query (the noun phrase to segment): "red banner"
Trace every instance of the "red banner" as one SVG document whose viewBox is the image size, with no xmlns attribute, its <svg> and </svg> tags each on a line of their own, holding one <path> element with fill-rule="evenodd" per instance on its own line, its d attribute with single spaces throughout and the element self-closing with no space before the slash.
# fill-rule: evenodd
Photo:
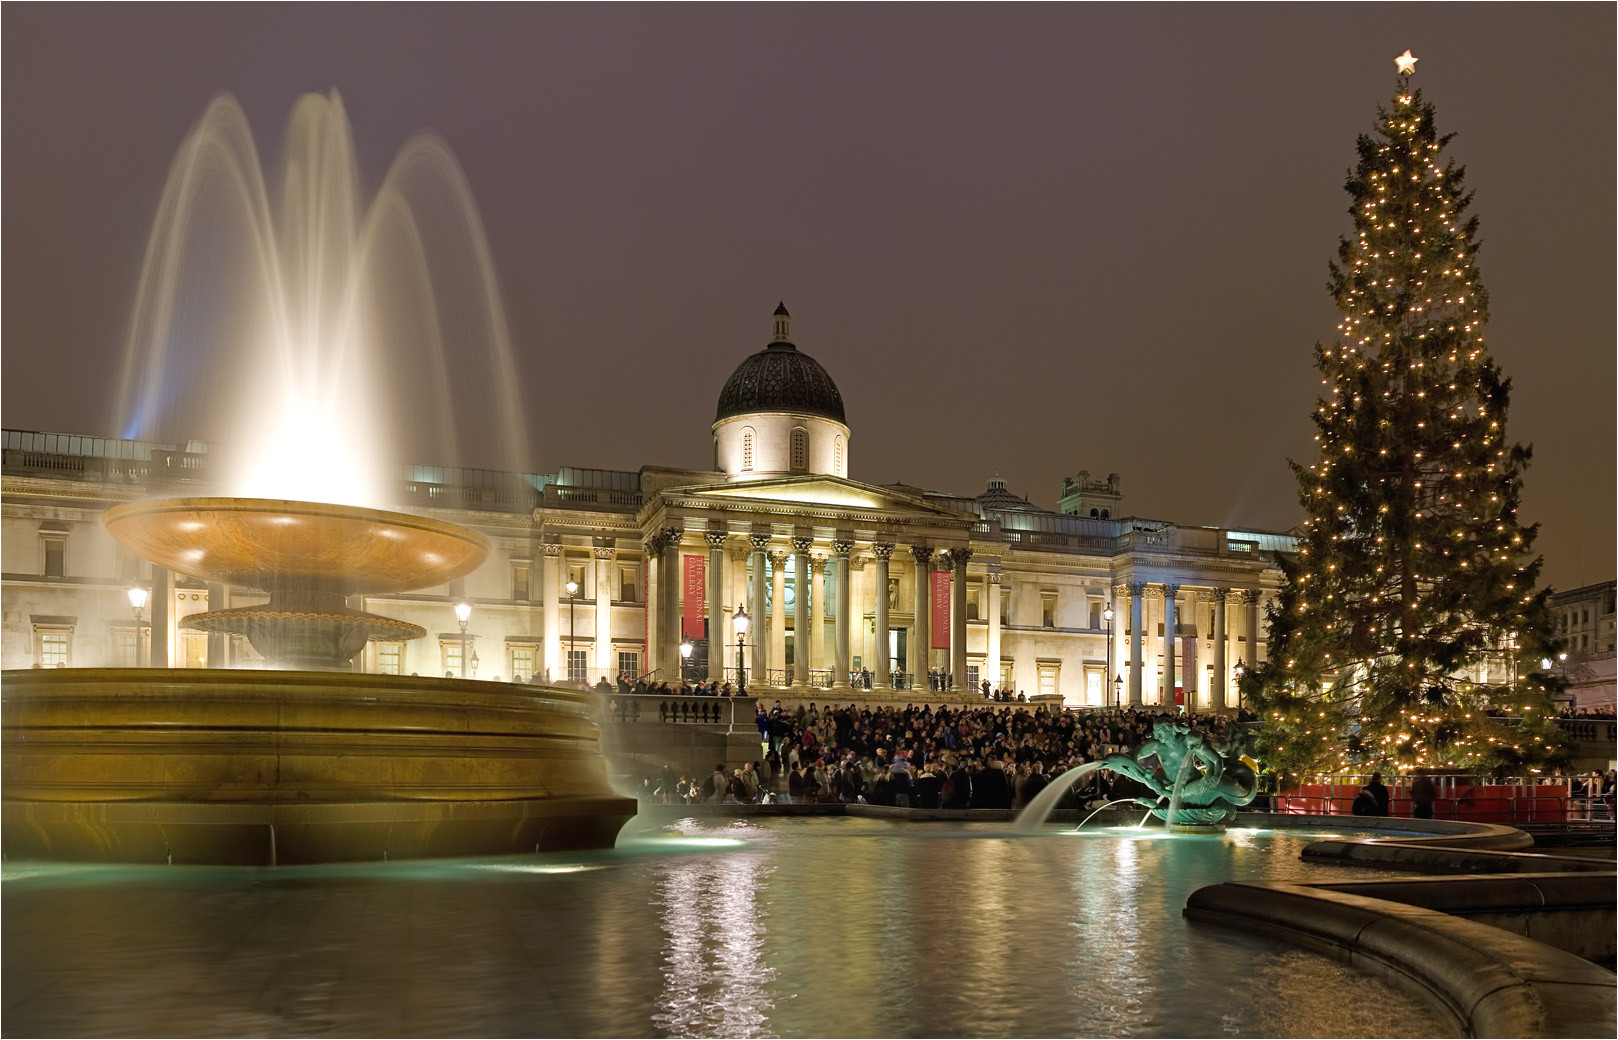
<svg viewBox="0 0 1618 1040">
<path fill-rule="evenodd" d="M 706 597 L 705 580 L 705 558 L 699 554 L 687 554 L 683 556 L 684 564 L 682 627 L 683 635 L 686 639 L 701 639 L 705 637 L 704 624 L 704 610 Z"/>
<path fill-rule="evenodd" d="M 940 570 L 932 572 L 931 627 L 931 648 L 950 650 L 950 627 L 952 574 L 948 571 Z"/>
</svg>

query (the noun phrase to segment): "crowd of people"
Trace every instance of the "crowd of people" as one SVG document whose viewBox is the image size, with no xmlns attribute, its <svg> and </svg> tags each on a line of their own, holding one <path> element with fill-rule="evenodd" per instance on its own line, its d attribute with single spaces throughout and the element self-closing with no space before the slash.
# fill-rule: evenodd
<svg viewBox="0 0 1618 1040">
<path fill-rule="evenodd" d="M 675 776 L 670 769 L 643 779 L 643 796 L 655 801 L 818 802 L 835 801 L 931 808 L 1021 808 L 1065 770 L 1138 745 L 1150 737 L 1153 722 L 1166 718 L 1187 719 L 1211 737 L 1224 737 L 1229 726 L 1254 720 L 1244 709 L 1237 716 L 1165 714 L 1136 710 L 1076 712 L 1046 707 L 928 706 L 802 706 L 786 710 L 778 701 L 771 707 L 758 706 L 755 718 L 762 753 L 759 759 L 727 773 L 722 764 L 705 776 Z M 1146 794 L 1146 788 L 1098 770 L 1073 796 L 1076 801 Z"/>
</svg>

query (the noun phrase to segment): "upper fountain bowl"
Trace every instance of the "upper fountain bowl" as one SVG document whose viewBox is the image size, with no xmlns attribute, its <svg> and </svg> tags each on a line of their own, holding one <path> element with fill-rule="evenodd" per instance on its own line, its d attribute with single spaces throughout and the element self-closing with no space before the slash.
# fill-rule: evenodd
<svg viewBox="0 0 1618 1040">
<path fill-rule="evenodd" d="M 148 561 L 193 578 L 271 590 L 292 583 L 344 594 L 391 594 L 445 584 L 469 573 L 484 562 L 491 548 L 484 537 L 454 524 L 396 512 L 359 507 L 297 501 L 220 497 L 147 500 L 119 505 L 105 512 L 102 522 L 118 541 Z"/>
</svg>

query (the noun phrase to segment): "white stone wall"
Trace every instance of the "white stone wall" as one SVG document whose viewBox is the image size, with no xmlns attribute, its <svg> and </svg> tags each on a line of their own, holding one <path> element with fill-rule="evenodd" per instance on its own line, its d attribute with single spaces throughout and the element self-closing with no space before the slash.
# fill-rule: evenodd
<svg viewBox="0 0 1618 1040">
<path fill-rule="evenodd" d="M 824 417 L 782 412 L 760 412 L 724 419 L 714 425 L 717 468 L 731 480 L 750 479 L 791 474 L 791 434 L 793 429 L 802 427 L 807 433 L 809 453 L 807 472 L 845 477 L 848 473 L 849 429 L 846 425 Z M 753 467 L 751 471 L 743 471 L 743 434 L 750 429 L 754 434 Z M 840 437 L 842 446 L 840 466 L 837 457 L 837 442 Z"/>
</svg>

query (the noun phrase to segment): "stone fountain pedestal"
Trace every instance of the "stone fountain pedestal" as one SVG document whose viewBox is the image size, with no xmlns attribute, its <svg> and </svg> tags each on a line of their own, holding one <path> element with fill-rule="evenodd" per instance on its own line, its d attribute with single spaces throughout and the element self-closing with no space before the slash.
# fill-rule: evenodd
<svg viewBox="0 0 1618 1040">
<path fill-rule="evenodd" d="M 521 684 L 354 673 L 351 660 L 369 638 L 420 635 L 420 628 L 346 607 L 353 594 L 398 592 L 450 582 L 480 565 L 489 549 L 482 537 L 453 524 L 384 511 L 274 500 L 175 499 L 125 504 L 107 512 L 110 533 L 149 560 L 191 577 L 265 589 L 269 603 L 192 617 L 187 624 L 246 635 L 269 661 L 291 670 L 83 669 L 0 672 L 0 842 L 7 857 L 83 861 L 267 865 L 500 854 L 610 846 L 637 805 L 608 784 L 591 693 Z"/>
</svg>

